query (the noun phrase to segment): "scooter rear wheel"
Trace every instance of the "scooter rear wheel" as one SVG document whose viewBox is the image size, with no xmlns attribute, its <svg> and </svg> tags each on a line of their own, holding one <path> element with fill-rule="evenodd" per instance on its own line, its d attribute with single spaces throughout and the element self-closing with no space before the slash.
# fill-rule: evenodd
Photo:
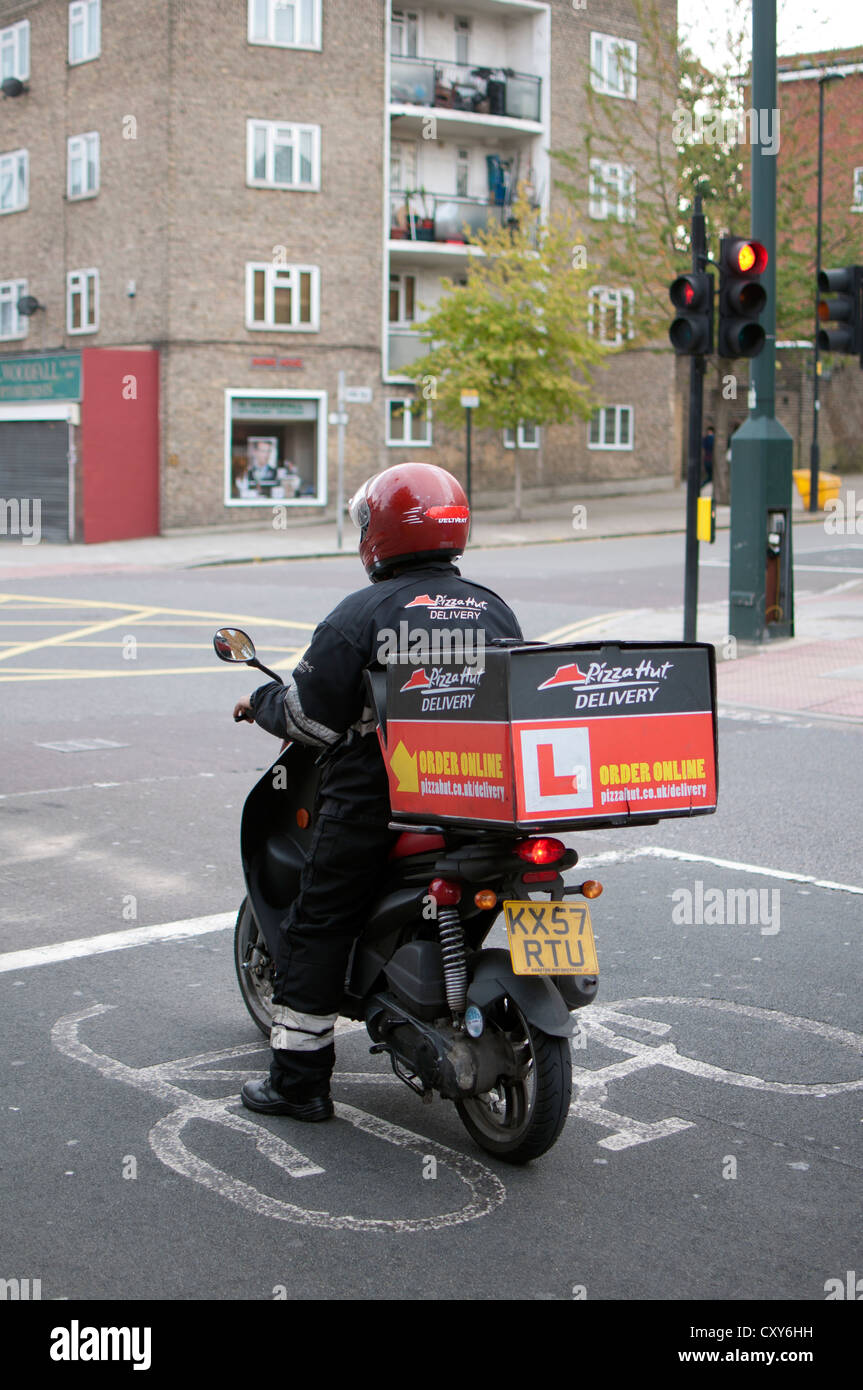
<svg viewBox="0 0 863 1390">
<path fill-rule="evenodd" d="M 269 1039 L 272 1020 L 272 998 L 274 967 L 269 951 L 246 898 L 239 909 L 234 938 L 234 961 L 240 991 L 247 1010 L 262 1033 Z"/>
<path fill-rule="evenodd" d="M 487 1152 L 505 1162 L 519 1165 L 540 1156 L 551 1148 L 561 1133 L 568 1114 L 572 1089 L 572 1063 L 569 1039 L 546 1034 L 530 1023 L 511 999 L 502 999 L 487 1023 L 500 1028 L 507 1038 L 520 1065 L 516 1078 L 501 1078 L 489 1092 L 455 1103 L 460 1117 L 473 1139 Z"/>
</svg>

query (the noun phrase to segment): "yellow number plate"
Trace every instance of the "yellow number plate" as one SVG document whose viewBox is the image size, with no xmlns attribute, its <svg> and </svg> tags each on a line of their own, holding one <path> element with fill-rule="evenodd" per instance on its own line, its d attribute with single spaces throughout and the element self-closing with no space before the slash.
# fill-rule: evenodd
<svg viewBox="0 0 863 1390">
<path fill-rule="evenodd" d="M 510 900 L 503 903 L 513 969 L 515 974 L 598 975 L 598 964 L 589 911 L 586 904 L 573 905 L 550 901 L 528 901 Z"/>
</svg>

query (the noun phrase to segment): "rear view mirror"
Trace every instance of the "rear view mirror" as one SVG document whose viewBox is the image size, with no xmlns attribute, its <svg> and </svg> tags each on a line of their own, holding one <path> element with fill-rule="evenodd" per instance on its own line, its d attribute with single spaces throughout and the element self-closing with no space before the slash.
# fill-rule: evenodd
<svg viewBox="0 0 863 1390">
<path fill-rule="evenodd" d="M 243 630 L 225 627 L 218 630 L 215 634 L 213 640 L 214 649 L 218 657 L 227 662 L 248 662 L 255 659 L 255 648 L 251 638 Z"/>
</svg>

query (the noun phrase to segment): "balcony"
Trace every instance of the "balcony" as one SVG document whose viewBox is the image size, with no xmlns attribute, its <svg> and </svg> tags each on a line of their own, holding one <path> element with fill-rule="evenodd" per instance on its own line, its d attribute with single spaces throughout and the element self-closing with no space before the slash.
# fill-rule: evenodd
<svg viewBox="0 0 863 1390">
<path fill-rule="evenodd" d="M 501 224 L 509 214 L 510 208 L 496 205 L 487 198 L 409 191 L 390 192 L 390 240 L 461 243 L 472 239 L 472 234 L 485 229 L 490 221 Z"/>
<path fill-rule="evenodd" d="M 389 375 L 396 375 L 405 367 L 411 364 L 421 357 L 427 356 L 431 349 L 430 344 L 421 340 L 416 330 L 392 327 L 389 330 Z"/>
<path fill-rule="evenodd" d="M 512 218 L 513 212 L 511 203 L 498 204 L 489 198 L 485 198 L 412 191 L 390 191 L 390 256 L 420 264 L 439 264 L 445 258 L 453 271 L 464 266 L 469 255 L 482 254 L 479 247 L 471 244 L 477 232 L 483 231 L 492 224 L 505 226 Z"/>
<path fill-rule="evenodd" d="M 464 113 L 467 118 L 486 118 L 485 123 L 507 123 L 514 121 L 538 124 L 541 119 L 541 78 L 516 72 L 511 69 L 482 67 L 465 64 L 447 63 L 433 59 L 394 56 L 391 60 L 391 78 L 390 101 L 394 106 L 432 108 L 441 113 L 453 113 L 453 120 L 458 121 L 457 113 Z"/>
</svg>

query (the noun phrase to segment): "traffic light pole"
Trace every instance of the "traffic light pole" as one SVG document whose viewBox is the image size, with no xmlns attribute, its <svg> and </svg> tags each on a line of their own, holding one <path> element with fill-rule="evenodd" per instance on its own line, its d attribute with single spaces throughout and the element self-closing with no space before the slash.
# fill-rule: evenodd
<svg viewBox="0 0 863 1390">
<path fill-rule="evenodd" d="M 819 346 L 818 342 L 820 322 L 819 315 L 820 293 L 818 287 L 818 277 L 821 270 L 822 234 L 823 152 L 824 104 L 824 77 L 819 79 L 819 115 L 818 138 L 816 263 L 815 272 L 816 283 L 813 376 L 813 430 L 810 454 L 810 495 L 809 508 L 810 512 L 818 511 L 819 470 L 820 464 L 819 425 L 820 402 L 819 397 L 820 373 Z"/>
<path fill-rule="evenodd" d="M 733 436 L 731 470 L 731 525 L 729 565 L 729 632 L 738 639 L 756 643 L 794 635 L 794 619 L 791 514 L 791 473 L 794 442 L 775 416 L 776 262 L 776 154 L 759 142 L 752 145 L 752 234 L 769 252 L 763 279 L 767 298 L 763 314 L 765 349 L 751 361 L 750 415 Z M 776 48 L 776 0 L 761 0 L 753 6 L 752 106 L 761 115 L 777 110 Z"/>
<path fill-rule="evenodd" d="M 696 639 L 697 623 L 699 546 L 697 532 L 697 518 L 701 465 L 703 400 L 704 355 L 690 356 L 689 423 L 686 510 L 685 577 L 684 586 L 684 641 L 693 643 Z M 707 262 L 705 223 L 700 195 L 696 193 L 691 228 L 692 272 L 704 271 Z"/>
</svg>

